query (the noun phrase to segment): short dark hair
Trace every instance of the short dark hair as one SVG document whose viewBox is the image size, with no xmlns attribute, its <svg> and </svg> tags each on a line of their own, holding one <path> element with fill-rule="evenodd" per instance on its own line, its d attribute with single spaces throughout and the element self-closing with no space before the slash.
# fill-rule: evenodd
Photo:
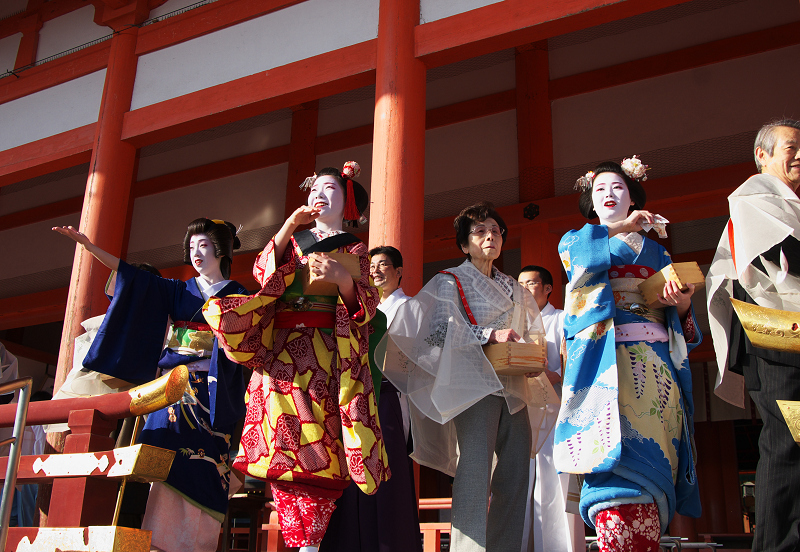
<svg viewBox="0 0 800 552">
<path fill-rule="evenodd" d="M 369 251 L 369 255 L 373 257 L 381 254 L 387 256 L 390 260 L 395 268 L 399 268 L 403 266 L 403 262 L 402 255 L 399 250 L 392 246 L 379 246 L 374 248 Z"/>
<path fill-rule="evenodd" d="M 369 205 L 369 198 L 368 194 L 362 185 L 353 179 L 353 187 L 356 207 L 361 215 L 364 214 Z M 342 175 L 342 170 L 332 167 L 326 167 L 317 172 L 317 177 L 326 176 L 331 176 L 335 178 L 342 188 L 344 198 L 346 204 L 347 194 L 347 181 Z"/>
<path fill-rule="evenodd" d="M 469 235 L 474 225 L 483 222 L 489 218 L 493 218 L 498 224 L 503 231 L 502 238 L 502 243 L 504 244 L 508 231 L 508 229 L 504 221 L 494 208 L 493 204 L 489 202 L 481 202 L 463 209 L 455 219 L 453 224 L 456 231 L 456 239 L 457 247 L 463 252 L 462 247 L 468 246 Z M 468 252 L 466 258 L 471 258 Z"/>
<path fill-rule="evenodd" d="M 643 209 L 646 202 L 646 192 L 640 183 L 636 180 L 629 177 L 618 163 L 612 161 L 608 161 L 599 164 L 594 170 L 593 182 L 599 174 L 610 172 L 621 176 L 626 184 L 632 201 L 632 207 L 634 210 Z M 582 215 L 589 219 L 597 218 L 598 216 L 594 209 L 592 197 L 593 186 L 582 191 L 579 197 L 579 209 Z"/>
<path fill-rule="evenodd" d="M 756 150 L 760 148 L 764 151 L 771 157 L 774 155 L 774 148 L 777 138 L 775 134 L 776 129 L 780 127 L 787 127 L 800 130 L 800 121 L 792 119 L 785 118 L 772 121 L 762 126 L 757 135 L 754 145 L 754 156 L 758 171 L 761 172 L 763 167 L 762 167 L 758 158 Z"/>
<path fill-rule="evenodd" d="M 233 251 L 241 247 L 240 239 L 236 236 L 237 230 L 232 223 L 225 221 L 216 222 L 206 218 L 198 218 L 191 222 L 188 226 L 184 241 L 184 264 L 191 264 L 190 253 L 190 240 L 192 236 L 200 234 L 207 234 L 214 247 L 216 259 L 221 257 L 220 268 L 224 279 L 230 278 Z"/>
<path fill-rule="evenodd" d="M 520 270 L 520 275 L 525 272 L 538 272 L 543 284 L 553 286 L 553 278 L 551 273 L 546 268 L 536 265 L 528 265 Z"/>
</svg>

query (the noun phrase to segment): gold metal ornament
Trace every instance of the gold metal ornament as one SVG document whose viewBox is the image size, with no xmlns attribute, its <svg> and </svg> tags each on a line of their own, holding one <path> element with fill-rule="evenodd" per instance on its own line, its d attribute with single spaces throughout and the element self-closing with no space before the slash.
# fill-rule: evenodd
<svg viewBox="0 0 800 552">
<path fill-rule="evenodd" d="M 747 336 L 753 345 L 766 349 L 787 352 L 800 352 L 800 312 L 795 312 L 769 308 L 747 303 L 731 298 L 730 300 Z"/>
<path fill-rule="evenodd" d="M 173 369 L 167 374 L 153 381 L 134 388 L 128 392 L 131 398 L 130 411 L 133 415 L 150 413 L 175 403 L 181 399 L 188 383 L 189 373 L 186 366 L 180 365 Z"/>
</svg>

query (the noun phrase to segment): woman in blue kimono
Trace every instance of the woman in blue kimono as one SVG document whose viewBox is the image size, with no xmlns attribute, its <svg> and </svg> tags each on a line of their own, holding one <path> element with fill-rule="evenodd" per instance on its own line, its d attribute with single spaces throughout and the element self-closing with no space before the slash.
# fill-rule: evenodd
<svg viewBox="0 0 800 552">
<path fill-rule="evenodd" d="M 702 340 L 691 308 L 692 284 L 684 292 L 672 281 L 667 282 L 659 299 L 664 308 L 646 308 L 637 284 L 672 262 L 665 248 L 637 232 L 657 224 L 660 217 L 642 209 L 647 198 L 640 181 L 646 179 L 646 167 L 634 156 L 621 164 L 605 162 L 578 181 L 580 211 L 587 219 L 599 218 L 600 224 L 590 224 L 562 236 L 558 251 L 569 279 L 565 303 L 566 364 L 561 408 L 555 434 L 555 461 L 558 471 L 585 475 L 579 507 L 584 521 L 597 529 L 600 550 L 656 552 L 661 534 L 665 532 L 675 512 L 696 517 L 701 513 L 693 456 L 693 404 L 688 352 Z"/>
<path fill-rule="evenodd" d="M 169 552 L 216 551 L 221 523 L 227 510 L 230 477 L 229 456 L 230 436 L 236 423 L 245 413 L 244 395 L 245 387 L 241 366 L 231 361 L 219 350 L 217 341 L 203 319 L 202 308 L 209 297 L 247 293 L 242 284 L 229 280 L 233 251 L 240 246 L 235 227 L 229 222 L 200 218 L 190 223 L 184 241 L 184 262 L 193 266 L 198 275 L 186 282 L 162 278 L 135 268 L 99 248 L 73 227 L 57 227 L 52 229 L 74 240 L 117 274 L 111 305 L 83 364 L 85 369 L 107 374 L 134 384 L 147 382 L 164 373 L 179 365 L 189 367 L 191 392 L 184 393 L 184 400 L 149 415 L 139 442 L 177 451 L 167 481 L 154 484 L 150 492 L 142 528 L 152 530 L 152 546 Z M 165 335 L 170 323 L 168 341 L 165 348 Z"/>
</svg>

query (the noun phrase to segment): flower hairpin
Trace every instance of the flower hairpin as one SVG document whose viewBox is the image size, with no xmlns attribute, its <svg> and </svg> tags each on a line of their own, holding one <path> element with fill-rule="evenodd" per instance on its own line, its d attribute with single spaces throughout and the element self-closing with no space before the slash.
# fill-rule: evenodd
<svg viewBox="0 0 800 552">
<path fill-rule="evenodd" d="M 360 177 L 361 170 L 360 166 L 357 162 L 353 161 L 349 161 L 344 164 L 342 171 L 342 176 L 346 179 L 352 179 Z"/>
<path fill-rule="evenodd" d="M 587 190 L 592 188 L 593 180 L 595 175 L 593 171 L 589 171 L 583 176 L 577 179 L 575 184 L 574 189 L 579 190 Z"/>
<path fill-rule="evenodd" d="M 640 159 L 639 160 L 636 154 L 630 158 L 626 158 L 621 162 L 621 167 L 626 174 L 631 178 L 638 181 L 643 182 L 647 180 L 646 172 L 650 167 L 642 163 Z"/>
</svg>

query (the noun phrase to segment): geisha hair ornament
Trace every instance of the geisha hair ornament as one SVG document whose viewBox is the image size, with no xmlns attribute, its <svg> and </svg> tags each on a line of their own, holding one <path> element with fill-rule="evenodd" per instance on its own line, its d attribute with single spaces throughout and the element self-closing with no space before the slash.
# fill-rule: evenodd
<svg viewBox="0 0 800 552">
<path fill-rule="evenodd" d="M 353 179 L 358 177 L 361 171 L 360 166 L 356 161 L 349 161 L 344 164 L 342 172 L 342 178 L 346 179 L 347 195 L 343 216 L 345 220 L 357 221 L 362 216 L 356 205 L 355 194 L 353 187 Z"/>
<path fill-rule="evenodd" d="M 649 165 L 643 164 L 636 154 L 630 158 L 624 158 L 620 164 L 623 171 L 630 178 L 639 182 L 643 182 L 647 180 L 646 171 L 650 169 Z M 583 176 L 577 179 L 574 189 L 583 191 L 591 189 L 595 175 L 594 171 L 589 171 Z"/>
</svg>

